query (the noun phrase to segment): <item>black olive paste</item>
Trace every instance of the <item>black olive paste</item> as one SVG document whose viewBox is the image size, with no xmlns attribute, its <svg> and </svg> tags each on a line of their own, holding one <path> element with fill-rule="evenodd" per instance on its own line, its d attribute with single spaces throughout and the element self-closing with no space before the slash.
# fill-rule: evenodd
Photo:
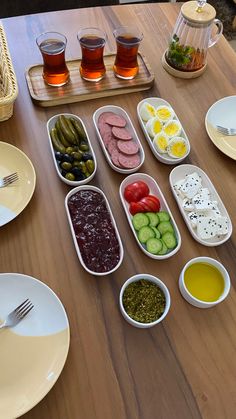
<svg viewBox="0 0 236 419">
<path fill-rule="evenodd" d="M 120 247 L 112 221 L 103 196 L 98 192 L 90 190 L 81 190 L 70 197 L 68 201 L 68 205 L 77 241 L 81 254 L 83 260 L 86 266 L 91 270 L 98 273 L 107 272 L 113 269 L 118 263 L 120 259 Z"/>
</svg>

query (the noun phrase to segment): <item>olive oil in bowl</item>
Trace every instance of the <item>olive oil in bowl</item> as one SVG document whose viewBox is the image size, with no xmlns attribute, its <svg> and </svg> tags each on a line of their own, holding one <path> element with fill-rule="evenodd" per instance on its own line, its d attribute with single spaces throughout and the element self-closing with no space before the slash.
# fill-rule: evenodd
<svg viewBox="0 0 236 419">
<path fill-rule="evenodd" d="M 220 298 L 224 291 L 225 287 L 225 283 L 224 278 L 221 272 L 216 267 L 211 264 L 207 263 L 197 262 L 199 263 L 194 263 L 188 266 L 184 274 L 184 282 L 187 289 L 190 294 L 195 298 L 201 301 L 208 302 L 216 302 Z"/>
</svg>

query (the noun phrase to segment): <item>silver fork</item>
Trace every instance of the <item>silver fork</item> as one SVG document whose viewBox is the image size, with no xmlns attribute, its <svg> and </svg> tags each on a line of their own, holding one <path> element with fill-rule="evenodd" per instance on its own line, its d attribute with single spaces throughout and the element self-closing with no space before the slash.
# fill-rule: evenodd
<svg viewBox="0 0 236 419">
<path fill-rule="evenodd" d="M 228 128 L 217 125 L 217 127 L 216 125 L 218 131 L 223 134 L 229 136 L 236 135 L 236 129 L 234 128 Z"/>
<path fill-rule="evenodd" d="M 29 299 L 27 299 L 17 307 L 11 312 L 8 315 L 4 322 L 0 325 L 0 329 L 6 327 L 12 327 L 16 325 L 32 310 L 34 306 L 33 305 Z"/>
<path fill-rule="evenodd" d="M 1 179 L 0 180 L 0 188 L 5 187 L 18 180 L 18 175 L 16 171 L 15 173 L 13 173 L 4 177 Z"/>
</svg>

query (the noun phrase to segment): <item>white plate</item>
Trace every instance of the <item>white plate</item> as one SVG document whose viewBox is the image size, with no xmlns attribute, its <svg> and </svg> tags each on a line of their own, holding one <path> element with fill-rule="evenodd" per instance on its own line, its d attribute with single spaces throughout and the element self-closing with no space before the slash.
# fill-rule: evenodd
<svg viewBox="0 0 236 419">
<path fill-rule="evenodd" d="M 144 161 L 145 157 L 144 151 L 135 129 L 128 114 L 127 114 L 125 110 L 120 107 L 111 105 L 107 105 L 100 108 L 96 110 L 93 116 L 93 120 L 94 124 L 100 144 L 102 148 L 106 158 L 111 168 L 116 171 L 120 173 L 127 174 L 133 173 L 139 170 L 142 165 Z M 126 127 L 132 135 L 134 141 L 139 144 L 140 163 L 138 166 L 132 169 L 123 169 L 116 166 L 113 163 L 101 137 L 98 126 L 98 120 L 100 115 L 105 112 L 113 112 L 118 115 L 120 115 L 126 119 L 127 123 Z"/>
<path fill-rule="evenodd" d="M 203 170 L 196 166 L 188 164 L 174 168 L 171 172 L 169 178 L 170 185 L 174 196 L 176 200 L 182 215 L 191 234 L 195 240 L 204 245 L 211 247 L 220 245 L 227 241 L 230 237 L 232 233 L 232 224 L 228 213 L 223 203 L 214 186 L 209 178 Z M 218 202 L 218 207 L 221 213 L 221 215 L 228 218 L 228 227 L 229 229 L 228 234 L 219 237 L 215 237 L 208 240 L 204 240 L 200 238 L 197 234 L 195 230 L 192 226 L 187 214 L 184 210 L 182 206 L 182 199 L 176 192 L 173 186 L 176 182 L 180 180 L 185 178 L 185 175 L 189 175 L 195 172 L 202 178 L 202 186 L 209 189 L 211 195 L 211 199 Z"/>
<path fill-rule="evenodd" d="M 2 320 L 16 307 L 28 297 L 34 305 L 34 309 L 17 325 L 13 328 L 7 328 L 0 330 L 1 339 L 0 352 L 0 418 L 11 419 L 21 416 L 32 408 L 46 395 L 56 382 L 64 366 L 68 353 L 70 336 L 68 319 L 64 308 L 56 294 L 46 285 L 33 277 L 16 273 L 2 273 L 0 277 L 0 316 Z"/>
<path fill-rule="evenodd" d="M 35 170 L 31 161 L 21 150 L 5 142 L 0 142 L 0 178 L 4 177 L 17 171 L 19 179 L 15 182 L 8 186 L 0 189 L 0 227 L 11 221 L 23 211 L 30 201 L 35 190 L 36 178 Z"/>
<path fill-rule="evenodd" d="M 81 264 L 85 270 L 89 273 L 93 275 L 99 276 L 103 276 L 108 275 L 112 273 L 116 270 L 118 269 L 122 262 L 124 253 L 122 244 L 117 226 L 113 215 L 108 201 L 105 195 L 99 188 L 92 186 L 81 186 L 75 188 L 68 193 L 65 199 L 65 206 L 68 219 L 71 231 L 72 236 L 77 254 Z M 106 272 L 96 272 L 89 269 L 86 265 L 82 257 L 78 243 L 76 237 L 74 230 L 73 224 L 71 218 L 70 212 L 68 206 L 68 201 L 71 196 L 75 194 L 79 191 L 81 191 L 82 190 L 88 190 L 95 191 L 99 193 L 103 196 L 104 199 L 111 218 L 111 221 L 115 230 L 116 235 L 119 243 L 120 251 L 120 259 L 116 266 L 111 270 Z"/>
<path fill-rule="evenodd" d="M 155 97 L 149 98 L 144 99 L 138 103 L 137 108 L 137 113 L 139 121 L 145 136 L 153 153 L 157 159 L 163 163 L 171 165 L 177 164 L 181 162 L 187 157 L 190 152 L 190 145 L 189 140 L 183 128 L 183 127 L 174 110 L 168 102 L 163 99 Z M 179 136 L 183 137 L 187 142 L 189 148 L 187 153 L 184 157 L 180 158 L 174 158 L 170 157 L 167 153 L 162 153 L 164 154 L 159 153 L 153 144 L 153 140 L 152 139 L 149 135 L 145 124 L 140 115 L 140 109 L 142 105 L 145 101 L 149 103 L 156 108 L 163 105 L 163 106 L 167 106 L 171 108 L 171 109 L 174 114 L 174 118 L 172 119 L 176 119 L 180 124 L 182 128 L 181 132 Z"/>
<path fill-rule="evenodd" d="M 57 173 L 60 179 L 65 183 L 73 187 L 78 186 L 89 183 L 93 178 L 96 172 L 97 168 L 97 164 L 96 157 L 89 138 L 86 128 L 82 120 L 77 116 L 73 114 L 65 113 L 61 114 L 58 114 L 50 118 L 47 123 L 47 128 L 48 138 L 51 150 L 54 163 Z M 72 181 L 68 180 L 63 176 L 62 175 L 55 157 L 55 151 L 51 140 L 50 133 L 51 129 L 55 127 L 55 124 L 57 120 L 60 115 L 64 115 L 67 118 L 73 117 L 81 123 L 85 132 L 90 150 L 89 151 L 90 154 L 92 154 L 94 162 L 94 170 L 92 174 L 90 176 L 83 180 L 79 181 Z"/>
<path fill-rule="evenodd" d="M 161 259 L 166 259 L 172 256 L 177 253 L 180 248 L 181 244 L 181 238 L 180 233 L 171 211 L 159 186 L 155 180 L 150 176 L 146 174 L 142 173 L 136 173 L 138 174 L 133 174 L 126 177 L 121 184 L 119 190 L 120 198 L 128 220 L 130 227 L 139 246 L 142 251 L 148 256 L 154 259 L 163 260 Z M 140 242 L 137 235 L 136 231 L 133 226 L 132 220 L 132 216 L 129 211 L 129 204 L 124 198 L 124 191 L 127 186 L 132 183 L 140 180 L 146 183 L 150 190 L 149 194 L 156 196 L 160 201 L 160 210 L 168 212 L 169 214 L 174 228 L 177 241 L 177 246 L 172 250 L 168 253 L 164 255 L 155 255 L 148 252 L 144 246 Z"/>
<path fill-rule="evenodd" d="M 225 97 L 214 103 L 209 109 L 206 115 L 205 120 L 205 125 L 208 135 L 215 146 L 221 151 L 228 156 L 235 160 L 236 160 L 236 135 L 232 136 L 225 136 L 216 130 L 216 124 L 224 127 L 235 128 L 236 130 L 236 95 L 234 96 Z"/>
</svg>

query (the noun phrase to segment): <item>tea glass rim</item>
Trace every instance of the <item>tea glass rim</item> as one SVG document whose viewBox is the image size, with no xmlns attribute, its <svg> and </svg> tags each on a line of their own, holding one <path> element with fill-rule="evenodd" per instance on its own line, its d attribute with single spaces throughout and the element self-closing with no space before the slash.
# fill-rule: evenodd
<svg viewBox="0 0 236 419">
<path fill-rule="evenodd" d="M 107 41 L 108 37 L 106 32 L 102 29 L 95 27 L 85 27 L 87 28 L 82 28 L 79 32 L 78 30 L 77 37 L 77 38 L 80 43 L 80 39 L 81 39 L 79 35 L 83 32 L 87 32 L 93 30 L 95 30 L 103 34 L 104 36 L 104 42 L 105 40 L 104 45 Z"/>
<path fill-rule="evenodd" d="M 65 42 L 65 47 L 67 44 L 67 39 L 65 35 L 59 32 L 55 31 L 48 31 L 44 32 L 37 36 L 36 41 L 38 47 L 40 48 L 41 43 L 38 42 L 39 38 L 49 34 L 54 34 L 59 35 L 64 38 Z"/>
<path fill-rule="evenodd" d="M 143 33 L 142 32 L 138 27 L 134 26 L 121 25 L 113 30 L 113 32 L 112 32 L 115 39 L 117 40 L 117 36 L 124 34 L 132 34 L 138 38 L 137 44 L 139 44 L 142 40 L 144 37 Z M 125 45 L 129 45 L 128 41 L 127 43 L 126 41 Z M 134 45 L 133 41 L 131 44 Z M 118 41 L 121 43 L 123 42 Z M 120 30 L 120 34 L 119 32 Z"/>
</svg>

